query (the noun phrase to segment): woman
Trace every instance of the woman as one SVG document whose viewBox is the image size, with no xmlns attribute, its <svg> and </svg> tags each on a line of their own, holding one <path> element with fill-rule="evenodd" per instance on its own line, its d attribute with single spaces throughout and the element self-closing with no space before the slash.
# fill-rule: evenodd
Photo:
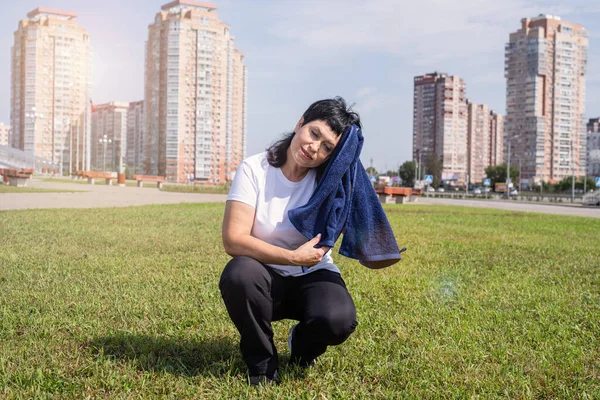
<svg viewBox="0 0 600 400">
<path fill-rule="evenodd" d="M 220 282 L 220 290 L 229 314 L 241 336 L 240 348 L 245 362 L 248 366 L 251 385 L 277 381 L 277 350 L 274 345 L 271 322 L 283 319 L 294 319 L 299 321 L 290 331 L 288 342 L 291 354 L 290 362 L 304 368 L 312 365 L 317 357 L 325 352 L 328 346 L 341 344 L 351 335 L 357 325 L 355 306 L 337 267 L 333 262 L 330 249 L 325 247 L 316 248 L 320 235 L 308 240 L 294 228 L 288 217 L 288 211 L 304 205 L 308 202 L 327 163 L 346 128 L 354 124 L 360 127 L 359 115 L 346 106 L 344 99 L 338 97 L 314 102 L 301 117 L 292 133 L 273 145 L 265 152 L 248 158 L 240 165 L 233 182 L 226 205 L 222 231 L 223 244 L 227 253 L 233 257 L 223 271 Z"/>
</svg>

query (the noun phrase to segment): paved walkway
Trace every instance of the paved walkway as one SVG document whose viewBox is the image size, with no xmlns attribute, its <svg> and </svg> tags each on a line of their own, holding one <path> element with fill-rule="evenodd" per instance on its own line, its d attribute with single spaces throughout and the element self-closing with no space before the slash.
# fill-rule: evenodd
<svg viewBox="0 0 600 400">
<path fill-rule="evenodd" d="M 148 188 L 109 186 L 102 183 L 94 185 L 65 182 L 45 182 L 33 178 L 26 187 L 63 190 L 73 190 L 79 192 L 49 193 L 0 193 L 0 210 L 34 209 L 45 208 L 88 208 L 111 207 L 122 207 L 153 204 L 199 203 L 208 202 L 225 202 L 227 195 L 216 194 L 182 193 L 160 191 L 152 186 Z"/>
<path fill-rule="evenodd" d="M 512 201 L 494 200 L 476 200 L 458 199 L 436 198 L 426 198 L 422 197 L 417 200 L 417 204 L 446 205 L 464 206 L 471 207 L 487 208 L 514 211 L 529 212 L 574 216 L 578 216 L 600 218 L 600 207 L 586 207 L 579 205 L 572 205 L 570 204 L 560 205 L 537 203 L 528 203 Z"/>
<path fill-rule="evenodd" d="M 152 187 L 148 188 L 108 186 L 101 184 L 91 185 L 66 182 L 44 182 L 38 179 L 33 179 L 28 182 L 28 187 L 49 189 L 72 190 L 79 192 L 55 193 L 0 193 L 0 210 L 36 209 L 43 208 L 81 208 L 122 207 L 153 204 L 169 204 L 215 202 L 225 202 L 227 195 L 217 194 L 208 194 L 165 192 Z M 505 210 L 600 218 L 600 207 L 583 207 L 579 205 L 554 205 L 535 203 L 522 203 L 513 201 L 471 200 L 436 198 L 419 198 L 415 204 L 448 205 L 488 208 Z"/>
</svg>

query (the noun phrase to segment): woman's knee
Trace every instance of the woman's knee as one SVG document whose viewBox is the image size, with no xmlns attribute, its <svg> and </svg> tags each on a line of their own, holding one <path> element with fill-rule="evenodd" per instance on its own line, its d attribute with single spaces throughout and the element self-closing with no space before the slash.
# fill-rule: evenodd
<svg viewBox="0 0 600 400">
<path fill-rule="evenodd" d="M 355 330 L 358 323 L 356 320 L 356 313 L 354 307 L 352 307 L 345 310 L 335 310 L 332 312 L 315 318 L 313 322 L 317 331 L 319 331 L 322 338 L 325 339 L 327 345 L 337 345 L 343 343 Z"/>
<path fill-rule="evenodd" d="M 221 291 L 226 290 L 242 290 L 246 287 L 254 286 L 260 277 L 268 273 L 265 266 L 258 261 L 252 258 L 244 256 L 238 256 L 240 257 L 235 257 L 228 262 L 222 273 L 219 284 Z"/>
</svg>

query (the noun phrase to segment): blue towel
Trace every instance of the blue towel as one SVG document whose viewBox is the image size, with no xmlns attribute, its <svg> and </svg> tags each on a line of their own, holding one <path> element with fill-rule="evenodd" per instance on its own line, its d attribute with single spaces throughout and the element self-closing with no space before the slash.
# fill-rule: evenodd
<svg viewBox="0 0 600 400">
<path fill-rule="evenodd" d="M 361 264 L 371 268 L 381 268 L 389 266 L 401 260 L 401 253 L 405 248 L 400 250 L 379 199 L 359 158 L 364 140 L 361 130 L 357 126 L 353 125 L 345 131 L 313 193 L 307 204 L 289 211 L 288 215 L 291 222 L 299 232 L 309 239 L 321 233 L 321 239 L 318 246 L 333 247 L 343 230 L 344 235 L 339 252 L 344 256 L 359 260 Z"/>
</svg>

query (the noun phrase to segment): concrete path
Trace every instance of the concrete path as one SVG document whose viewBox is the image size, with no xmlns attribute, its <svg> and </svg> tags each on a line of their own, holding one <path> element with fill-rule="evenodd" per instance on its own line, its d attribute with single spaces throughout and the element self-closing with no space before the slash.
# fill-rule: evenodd
<svg viewBox="0 0 600 400">
<path fill-rule="evenodd" d="M 82 208 L 121 207 L 154 204 L 200 203 L 207 202 L 225 202 L 227 195 L 213 194 L 181 193 L 159 191 L 155 187 L 145 188 L 109 186 L 102 184 L 95 185 L 72 183 L 66 180 L 62 182 L 44 182 L 35 178 L 28 182 L 28 187 L 37 188 L 65 190 L 73 190 L 79 192 L 61 193 L 0 193 L 0 210 L 36 209 L 41 208 Z M 439 198 L 421 198 L 414 204 L 427 205 L 449 205 L 488 208 L 513 211 L 534 212 L 573 216 L 578 216 L 600 218 L 600 207 L 583 207 L 579 205 L 552 205 L 536 203 L 523 203 L 512 201 L 475 200 L 466 200 Z"/>
<path fill-rule="evenodd" d="M 578 216 L 600 218 L 600 207 L 585 207 L 577 204 L 573 205 L 569 204 L 560 205 L 536 203 L 526 203 L 513 201 L 493 200 L 474 200 L 460 199 L 432 198 L 420 197 L 415 204 L 448 205 L 497 209 L 513 211 L 532 212 L 572 216 Z"/>
<path fill-rule="evenodd" d="M 108 186 L 104 184 L 98 184 L 94 185 L 65 182 L 44 182 L 35 178 L 28 182 L 27 187 L 36 188 L 64 190 L 73 190 L 79 192 L 53 193 L 0 193 L 0 210 L 36 209 L 43 208 L 88 208 L 111 207 L 122 207 L 153 204 L 200 203 L 207 202 L 225 202 L 227 195 L 217 194 L 181 193 L 160 191 L 154 187 L 130 187 Z"/>
</svg>

